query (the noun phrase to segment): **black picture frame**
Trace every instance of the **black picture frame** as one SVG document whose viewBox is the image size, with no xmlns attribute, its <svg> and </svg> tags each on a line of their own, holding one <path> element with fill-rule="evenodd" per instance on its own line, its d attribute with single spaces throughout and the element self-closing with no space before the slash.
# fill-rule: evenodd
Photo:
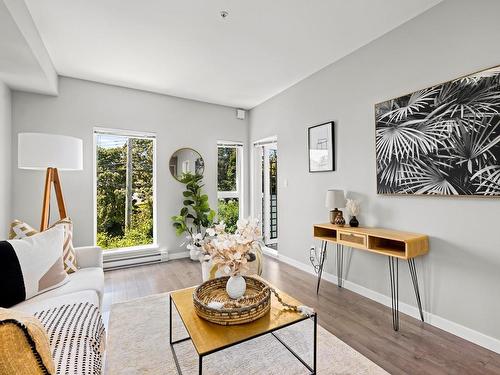
<svg viewBox="0 0 500 375">
<path fill-rule="evenodd" d="M 323 123 L 309 127 L 308 128 L 308 167 L 310 173 L 325 172 L 335 171 L 335 123 L 332 121 Z"/>
</svg>

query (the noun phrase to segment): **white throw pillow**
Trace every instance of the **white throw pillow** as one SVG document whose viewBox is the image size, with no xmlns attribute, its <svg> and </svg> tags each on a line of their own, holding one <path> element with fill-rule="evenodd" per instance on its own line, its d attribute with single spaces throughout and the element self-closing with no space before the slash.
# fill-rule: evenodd
<svg viewBox="0 0 500 375">
<path fill-rule="evenodd" d="M 0 307 L 9 307 L 28 299 L 48 290 L 61 286 L 69 280 L 64 268 L 63 260 L 64 228 L 61 224 L 35 235 L 21 239 L 5 241 L 0 241 L 0 286 Z"/>
</svg>

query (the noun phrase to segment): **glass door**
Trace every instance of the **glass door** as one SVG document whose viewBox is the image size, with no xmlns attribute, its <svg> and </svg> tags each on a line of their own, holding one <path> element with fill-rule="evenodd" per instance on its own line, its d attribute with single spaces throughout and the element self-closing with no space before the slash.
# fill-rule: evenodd
<svg viewBox="0 0 500 375">
<path fill-rule="evenodd" d="M 253 188 L 254 194 L 253 198 L 254 204 L 254 215 L 259 219 L 262 224 L 263 239 L 266 247 L 277 251 L 278 241 L 278 150 L 277 141 L 275 140 L 264 142 L 258 142 L 254 144 L 254 179 Z"/>
</svg>

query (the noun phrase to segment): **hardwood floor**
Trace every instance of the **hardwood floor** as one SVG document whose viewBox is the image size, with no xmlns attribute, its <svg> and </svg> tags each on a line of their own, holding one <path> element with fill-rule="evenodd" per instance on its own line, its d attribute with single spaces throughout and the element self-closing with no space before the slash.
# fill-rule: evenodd
<svg viewBox="0 0 500 375">
<path fill-rule="evenodd" d="M 271 258 L 266 258 L 263 277 L 284 291 L 292 295 L 305 304 L 314 307 L 318 313 L 319 324 L 333 334 L 392 374 L 500 374 L 500 355 L 478 346 L 406 315 L 401 314 L 401 332 L 393 332 L 390 309 L 380 304 L 323 280 L 319 296 L 315 294 L 315 277 L 288 265 Z M 201 271 L 199 263 L 183 259 L 159 264 L 105 272 L 105 281 L 104 312 L 109 311 L 111 304 L 149 295 L 173 290 L 201 283 Z"/>
</svg>

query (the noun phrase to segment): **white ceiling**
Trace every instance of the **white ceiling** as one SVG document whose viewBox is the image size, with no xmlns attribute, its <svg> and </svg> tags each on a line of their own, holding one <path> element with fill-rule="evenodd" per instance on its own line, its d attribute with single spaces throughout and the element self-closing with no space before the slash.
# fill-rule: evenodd
<svg viewBox="0 0 500 375">
<path fill-rule="evenodd" d="M 252 108 L 320 69 L 350 53 L 440 2 L 439 0 L 188 0 L 25 0 L 58 74 L 236 107 Z M 222 10 L 229 10 L 229 17 L 223 20 L 218 13 Z"/>
<path fill-rule="evenodd" d="M 24 2 L 17 0 L 0 0 L 0 79 L 10 87 L 14 89 L 53 95 L 57 94 L 57 75 L 28 10 Z"/>
</svg>

